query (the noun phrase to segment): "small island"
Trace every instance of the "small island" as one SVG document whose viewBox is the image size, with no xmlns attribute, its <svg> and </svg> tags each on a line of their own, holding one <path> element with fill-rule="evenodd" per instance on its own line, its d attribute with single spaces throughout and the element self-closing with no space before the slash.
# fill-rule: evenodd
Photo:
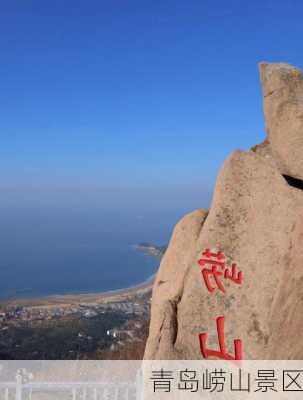
<svg viewBox="0 0 303 400">
<path fill-rule="evenodd" d="M 157 258 L 161 259 L 163 256 L 167 248 L 167 245 L 159 246 L 149 242 L 142 242 L 134 246 L 136 249 L 140 251 L 149 256 L 157 257 Z"/>
</svg>

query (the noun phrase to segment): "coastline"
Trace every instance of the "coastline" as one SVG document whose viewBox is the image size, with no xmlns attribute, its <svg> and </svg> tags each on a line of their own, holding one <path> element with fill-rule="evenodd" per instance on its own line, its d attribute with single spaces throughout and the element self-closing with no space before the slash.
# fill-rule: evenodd
<svg viewBox="0 0 303 400">
<path fill-rule="evenodd" d="M 157 271 L 151 276 L 142 282 L 125 288 L 101 291 L 100 292 L 74 293 L 53 294 L 49 295 L 33 297 L 17 297 L 0 300 L 0 305 L 3 307 L 37 307 L 42 308 L 63 307 L 79 306 L 81 304 L 89 305 L 94 304 L 102 304 L 121 301 L 138 296 L 146 294 L 151 291 L 154 283 Z M 147 256 L 157 258 L 160 262 L 166 248 L 165 246 L 160 247 L 149 243 L 143 243 L 132 246 L 142 252 Z"/>
<path fill-rule="evenodd" d="M 119 301 L 124 300 L 129 297 L 132 297 L 136 295 L 142 295 L 152 290 L 152 289 L 156 274 L 153 274 L 150 278 L 138 284 L 126 288 L 104 291 L 102 292 L 66 294 L 59 294 L 28 298 L 17 298 L 4 300 L 0 302 L 0 304 L 6 307 L 14 307 L 18 306 L 31 307 L 51 307 L 56 306 L 65 307 L 75 305 L 79 305 L 80 303 L 89 304 L 93 303 L 100 304 L 115 301 Z"/>
<path fill-rule="evenodd" d="M 4 299 L 0 304 L 0 330 L 1 336 L 0 351 L 10 359 L 44 359 L 45 357 L 53 359 L 66 359 L 83 357 L 94 358 L 111 358 L 122 351 L 126 354 L 137 354 L 139 345 L 140 358 L 143 357 L 145 342 L 150 316 L 150 310 L 153 284 L 157 272 L 154 272 L 149 278 L 131 286 L 118 289 L 95 292 L 79 293 L 51 294 L 45 296 Z M 125 357 L 132 359 L 134 355 L 126 355 Z M 50 347 L 48 343 L 55 343 Z"/>
</svg>

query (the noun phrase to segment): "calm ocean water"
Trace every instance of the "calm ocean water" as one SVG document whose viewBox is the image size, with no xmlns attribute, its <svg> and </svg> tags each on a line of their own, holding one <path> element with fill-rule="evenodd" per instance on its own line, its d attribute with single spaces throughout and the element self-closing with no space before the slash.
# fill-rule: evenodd
<svg viewBox="0 0 303 400">
<path fill-rule="evenodd" d="M 145 189 L 141 186 L 137 188 L 96 189 L 32 188 L 0 188 L 0 298 L 37 296 L 55 294 L 93 292 L 118 289 L 135 285 L 144 281 L 157 271 L 159 263 L 157 259 L 143 254 L 134 249 L 133 245 L 143 242 L 150 242 L 160 246 L 168 243 L 173 228 L 178 219 L 186 213 L 206 203 L 207 198 L 202 187 L 198 186 L 176 189 L 164 186 L 155 191 L 154 187 Z"/>
<path fill-rule="evenodd" d="M 169 239 L 175 216 L 165 217 L 153 211 L 146 215 L 138 214 L 138 210 L 128 207 L 123 209 L 111 208 L 104 209 L 95 204 L 81 201 L 69 202 L 65 204 L 44 200 L 40 202 L 25 199 L 22 205 L 15 196 L 14 201 L 2 202 L 0 210 L 1 223 L 0 236 L 0 298 L 28 297 L 55 294 L 93 292 L 125 288 L 139 283 L 149 278 L 158 268 L 159 260 L 141 253 L 134 249 L 133 245 L 145 241 L 161 245 L 166 244 Z"/>
<path fill-rule="evenodd" d="M 44 244 L 41 240 L 34 242 L 32 247 L 25 248 L 21 243 L 14 245 L 14 253 L 8 254 L 3 258 L 1 265 L 0 293 L 2 298 L 11 297 L 21 297 L 36 296 L 52 294 L 71 293 L 92 292 L 123 288 L 137 284 L 149 278 L 157 269 L 159 262 L 154 258 L 146 256 L 135 250 L 127 240 L 112 241 L 104 237 L 101 244 L 96 240 L 89 243 L 84 238 L 70 244 L 62 242 L 56 242 L 56 238 L 45 238 Z"/>
</svg>

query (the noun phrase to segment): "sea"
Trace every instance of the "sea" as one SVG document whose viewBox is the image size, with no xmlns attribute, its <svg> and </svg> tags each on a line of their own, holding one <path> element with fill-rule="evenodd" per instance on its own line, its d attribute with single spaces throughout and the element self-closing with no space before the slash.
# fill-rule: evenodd
<svg viewBox="0 0 303 400">
<path fill-rule="evenodd" d="M 167 245 L 174 225 L 181 215 L 181 210 L 172 212 L 167 208 L 162 210 L 160 206 L 155 208 L 133 204 L 126 196 L 114 201 L 101 202 L 102 196 L 81 197 L 78 192 L 73 196 L 69 195 L 60 197 L 45 193 L 29 196 L 17 192 L 9 195 L 2 193 L 0 204 L 0 299 L 35 297 L 60 294 L 90 293 L 127 288 L 148 280 L 159 268 L 159 259 L 144 254 L 136 249 L 134 245 L 143 242 L 150 242 L 156 245 Z"/>
</svg>

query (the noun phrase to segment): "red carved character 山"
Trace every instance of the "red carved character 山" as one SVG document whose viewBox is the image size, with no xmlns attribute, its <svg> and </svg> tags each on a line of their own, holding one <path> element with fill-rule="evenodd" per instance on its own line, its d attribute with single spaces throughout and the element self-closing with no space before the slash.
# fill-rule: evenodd
<svg viewBox="0 0 303 400">
<path fill-rule="evenodd" d="M 224 323 L 224 318 L 225 317 L 221 316 L 216 319 L 217 327 L 218 340 L 219 346 L 219 350 L 212 350 L 207 348 L 207 341 L 208 333 L 202 333 L 199 335 L 201 352 L 203 357 L 206 359 L 210 357 L 215 357 L 223 360 L 227 360 L 234 361 L 243 359 L 242 341 L 239 339 L 234 340 L 234 356 L 229 354 L 225 344 Z"/>
</svg>

